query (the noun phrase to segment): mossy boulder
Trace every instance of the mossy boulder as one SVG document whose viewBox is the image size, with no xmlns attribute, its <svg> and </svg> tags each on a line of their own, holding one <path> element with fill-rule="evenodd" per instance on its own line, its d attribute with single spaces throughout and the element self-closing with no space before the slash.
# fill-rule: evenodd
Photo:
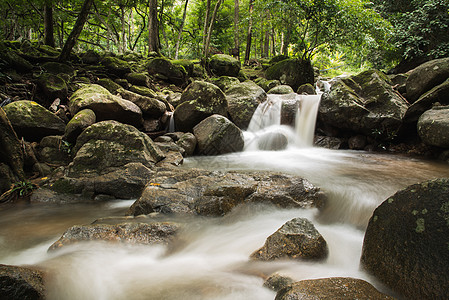
<svg viewBox="0 0 449 300">
<path fill-rule="evenodd" d="M 260 78 L 257 82 L 258 85 L 263 88 L 265 92 L 267 92 L 271 89 L 277 86 L 281 85 L 280 81 L 275 79 L 271 80 L 268 80 L 264 78 Z"/>
<path fill-rule="evenodd" d="M 170 60 L 160 57 L 156 57 L 158 58 L 151 59 L 148 64 L 147 67 L 149 74 L 160 74 L 166 77 L 168 81 L 176 85 L 183 86 L 187 81 L 187 73 L 183 66 L 173 64 Z"/>
<path fill-rule="evenodd" d="M 19 137 L 23 137 L 28 141 L 39 141 L 44 137 L 48 135 L 62 135 L 65 129 L 65 125 L 64 121 L 36 102 L 25 100 L 11 102 L 3 108 L 15 131 Z"/>
<path fill-rule="evenodd" d="M 141 86 L 133 85 L 129 87 L 129 91 L 136 93 L 140 95 L 149 97 L 153 98 L 157 98 L 158 96 L 156 92 L 150 88 L 143 86 Z"/>
<path fill-rule="evenodd" d="M 284 95 L 285 94 L 290 94 L 295 92 L 293 90 L 290 86 L 286 85 L 279 85 L 270 89 L 267 93 L 270 94 L 280 94 Z"/>
<path fill-rule="evenodd" d="M 49 73 L 45 73 L 40 75 L 37 81 L 39 87 L 42 91 L 46 98 L 47 98 L 45 102 L 48 104 L 50 104 L 57 98 L 64 100 L 67 98 L 68 92 L 68 87 L 66 82 L 63 78 L 58 75 L 53 74 Z"/>
<path fill-rule="evenodd" d="M 311 65 L 310 61 L 306 61 L 298 59 L 287 59 L 279 62 L 270 67 L 265 71 L 266 77 L 269 80 L 279 80 L 281 84 L 285 84 L 291 86 L 293 90 L 297 90 L 302 84 L 309 83 L 313 84 L 314 80 L 314 71 Z"/>
<path fill-rule="evenodd" d="M 408 101 L 411 103 L 415 102 L 419 97 L 436 86 L 442 83 L 449 78 L 449 58 L 442 58 L 430 61 L 429 61 L 419 66 L 412 71 L 408 77 L 406 83 L 406 92 Z"/>
<path fill-rule="evenodd" d="M 83 86 L 74 93 L 73 93 L 69 100 L 69 109 L 72 115 L 74 115 L 84 109 L 90 109 L 94 111 L 97 119 L 97 121 L 110 120 L 115 120 L 120 122 L 138 127 L 142 126 L 143 122 L 141 109 L 136 104 L 117 96 L 112 95 L 108 90 L 99 85 L 93 84 Z"/>
<path fill-rule="evenodd" d="M 46 299 L 46 290 L 44 282 L 45 273 L 39 270 L 28 267 L 22 267 L 2 264 L 0 267 L 0 299 L 19 300 L 23 299 L 32 300 L 42 300 Z"/>
<path fill-rule="evenodd" d="M 68 165 L 71 160 L 68 150 L 69 150 L 69 146 L 64 144 L 62 136 L 47 136 L 42 139 L 39 144 L 40 148 L 39 153 L 40 161 L 48 164 L 54 166 L 64 166 Z"/>
<path fill-rule="evenodd" d="M 150 87 L 151 85 L 150 76 L 149 78 L 148 73 L 144 72 L 139 73 L 137 72 L 133 72 L 126 75 L 126 80 L 127 78 L 128 82 L 134 85 Z"/>
<path fill-rule="evenodd" d="M 270 261 L 277 259 L 287 259 L 285 258 L 308 260 L 322 260 L 326 258 L 328 254 L 328 250 L 327 243 L 311 222 L 304 218 L 296 218 L 287 222 L 274 233 L 268 237 L 263 247 L 251 254 L 250 258 L 254 260 Z"/>
<path fill-rule="evenodd" d="M 57 62 L 47 62 L 42 65 L 42 66 L 48 73 L 55 74 L 55 75 L 62 74 L 68 75 L 70 77 L 76 76 L 76 72 L 74 68 L 66 64 Z"/>
<path fill-rule="evenodd" d="M 241 67 L 240 61 L 233 57 L 229 55 L 223 54 L 214 54 L 210 59 L 209 64 L 210 70 L 214 76 L 225 76 L 238 77 Z"/>
<path fill-rule="evenodd" d="M 115 94 L 118 89 L 122 88 L 122 86 L 121 86 L 109 78 L 102 78 L 98 80 L 95 83 L 107 89 L 111 94 Z"/>
<path fill-rule="evenodd" d="M 263 102 L 267 99 L 267 95 L 264 90 L 252 81 L 246 81 L 239 84 L 235 85 L 228 89 L 226 94 L 227 104 L 227 108 L 230 118 L 237 126 L 243 130 L 247 129 L 251 119 L 258 105 Z"/>
<path fill-rule="evenodd" d="M 244 140 L 242 131 L 235 125 L 225 117 L 220 115 L 212 115 L 202 121 L 193 128 L 193 133 L 197 140 L 197 145 L 198 153 L 202 155 L 217 155 L 242 151 L 244 146 Z"/>
<path fill-rule="evenodd" d="M 33 65 L 28 61 L 20 56 L 16 51 L 2 45 L 0 45 L 0 59 L 7 63 L 6 67 L 10 69 L 13 69 L 19 72 L 23 73 L 27 73 L 32 71 L 33 67 Z"/>
<path fill-rule="evenodd" d="M 166 109 L 166 104 L 161 101 L 157 99 L 141 95 L 121 88 L 117 91 L 121 97 L 132 102 L 138 106 L 141 110 L 144 116 L 157 119 L 161 117 L 165 113 Z"/>
<path fill-rule="evenodd" d="M 395 298 L 380 292 L 372 285 L 364 280 L 353 278 L 331 277 L 333 278 L 324 278 L 308 280 L 304 280 L 288 285 L 277 293 L 275 300 L 295 300 L 338 299 L 360 299 L 383 300 L 394 300 Z"/>
<path fill-rule="evenodd" d="M 173 64 L 176 66 L 182 66 L 185 70 L 186 71 L 188 76 L 193 77 L 194 75 L 194 62 L 190 60 L 184 59 L 181 59 L 177 60 L 171 60 L 172 64 Z"/>
<path fill-rule="evenodd" d="M 440 147 L 445 148 L 449 148 L 449 106 L 435 106 L 434 108 L 427 111 L 421 115 L 418 121 L 417 126 L 419 136 L 424 143 L 428 145 Z"/>
<path fill-rule="evenodd" d="M 346 78 L 339 78 L 333 84 L 329 93 L 322 94 L 319 110 L 319 120 L 326 124 L 337 128 L 367 135 L 380 140 L 391 138 L 399 129 L 406 111 L 408 108 L 408 104 L 391 86 L 389 80 L 382 72 L 375 70 L 368 70 L 357 75 Z"/>
<path fill-rule="evenodd" d="M 210 82 L 214 84 L 220 88 L 225 94 L 226 92 L 226 91 L 234 85 L 241 83 L 239 79 L 235 77 L 225 76 L 221 76 L 219 77 L 215 77 L 210 79 Z"/>
<path fill-rule="evenodd" d="M 69 166 L 69 177 L 79 177 L 103 174 L 132 162 L 136 163 L 140 163 L 150 168 L 156 163 L 165 157 L 160 150 L 147 135 L 141 132 L 132 126 L 114 121 L 102 121 L 87 128 L 78 138 L 75 146 L 73 150 L 75 155 L 73 161 Z"/>
<path fill-rule="evenodd" d="M 274 57 L 270 59 L 269 64 L 272 65 L 273 65 L 281 61 L 285 60 L 290 59 L 290 57 L 286 55 L 281 54 L 281 55 L 274 56 Z"/>
<path fill-rule="evenodd" d="M 127 62 L 116 57 L 109 56 L 105 56 L 101 61 L 101 64 L 112 74 L 119 76 L 123 76 L 127 73 L 131 73 L 131 68 L 128 62 Z"/>
<path fill-rule="evenodd" d="M 193 127 L 206 118 L 214 114 L 218 114 L 226 116 L 227 112 L 226 110 L 227 104 L 226 97 L 219 87 L 211 83 L 199 81 L 195 81 L 189 85 L 182 94 L 180 102 L 182 102 L 175 109 L 174 116 L 175 127 L 177 131 L 188 132 L 193 130 Z"/>
<path fill-rule="evenodd" d="M 316 91 L 313 85 L 309 83 L 308 83 L 301 85 L 296 92 L 296 93 L 300 94 L 311 95 L 316 95 Z"/>
<path fill-rule="evenodd" d="M 97 52 L 94 50 L 87 50 L 86 52 L 81 54 L 80 56 L 81 60 L 84 64 L 90 64 L 95 65 L 99 63 L 101 59 L 101 55 Z"/>
<path fill-rule="evenodd" d="M 361 266 L 378 280 L 407 299 L 447 299 L 449 276 L 447 269 L 449 262 L 449 178 L 440 178 L 412 185 L 394 194 L 376 208 L 369 222 L 365 235 L 361 259 Z"/>
<path fill-rule="evenodd" d="M 96 116 L 94 111 L 90 109 L 83 109 L 76 114 L 69 122 L 66 127 L 63 139 L 71 144 L 75 144 L 77 137 L 87 128 L 92 125 L 96 122 Z"/>
</svg>

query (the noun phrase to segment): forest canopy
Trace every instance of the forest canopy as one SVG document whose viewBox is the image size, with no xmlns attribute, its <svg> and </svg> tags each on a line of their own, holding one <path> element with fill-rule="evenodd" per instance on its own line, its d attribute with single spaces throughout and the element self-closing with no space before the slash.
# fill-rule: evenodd
<svg viewBox="0 0 449 300">
<path fill-rule="evenodd" d="M 269 58 L 281 54 L 313 60 L 315 65 L 322 69 L 344 65 L 360 68 L 366 67 L 389 68 L 403 61 L 425 60 L 449 56 L 449 0 L 414 0 L 410 1 L 376 0 L 371 1 L 365 0 L 114 0 L 101 1 L 95 0 L 0 0 L 0 24 L 2 40 L 17 41 L 28 40 L 63 49 L 72 34 L 74 39 L 73 50 L 82 51 L 88 50 L 109 51 L 121 54 L 131 51 L 146 54 L 153 51 L 172 58 L 199 59 L 214 53 L 225 53 L 234 55 L 247 62 L 251 59 Z M 85 9 L 85 19 L 80 20 Z M 78 26 L 80 33 L 74 33 Z"/>
</svg>

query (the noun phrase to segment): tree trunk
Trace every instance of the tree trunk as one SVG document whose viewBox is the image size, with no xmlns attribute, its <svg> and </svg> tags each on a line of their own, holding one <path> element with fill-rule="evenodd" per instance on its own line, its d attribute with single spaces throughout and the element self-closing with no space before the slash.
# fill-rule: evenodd
<svg viewBox="0 0 449 300">
<path fill-rule="evenodd" d="M 265 32 L 264 49 L 263 51 L 264 57 L 268 57 L 269 55 L 270 38 L 270 35 L 268 29 Z"/>
<path fill-rule="evenodd" d="M 240 53 L 239 34 L 239 0 L 235 0 L 234 3 L 234 47 L 233 54 L 238 60 L 240 57 Z"/>
<path fill-rule="evenodd" d="M 203 57 L 206 57 L 206 53 L 204 53 L 204 51 L 206 43 L 206 39 L 208 30 L 209 18 L 210 12 L 211 0 L 207 0 L 206 5 L 205 17 L 204 26 L 202 43 L 203 49 Z"/>
<path fill-rule="evenodd" d="M 176 59 L 178 59 L 179 49 L 183 29 L 186 17 L 188 2 L 188 0 L 186 0 L 185 3 L 182 20 L 179 30 L 178 34 L 178 38 L 176 44 L 175 60 Z"/>
<path fill-rule="evenodd" d="M 44 27 L 45 45 L 52 46 L 50 47 L 55 47 L 54 31 L 53 20 L 53 9 L 52 5 L 48 0 L 45 4 L 44 9 Z"/>
<path fill-rule="evenodd" d="M 287 30 L 284 36 L 283 44 L 283 48 L 281 52 L 284 55 L 288 56 L 288 48 L 290 43 L 291 33 L 291 29 L 289 28 L 287 28 Z"/>
<path fill-rule="evenodd" d="M 249 3 L 249 21 L 247 35 L 247 41 L 245 55 L 244 62 L 246 65 L 249 61 L 251 49 L 252 33 L 252 16 L 254 4 L 254 0 L 250 0 Z"/>
<path fill-rule="evenodd" d="M 69 35 L 65 44 L 58 59 L 61 61 L 65 61 L 69 58 L 71 51 L 75 45 L 77 40 L 83 29 L 84 25 L 87 20 L 89 13 L 90 8 L 92 5 L 94 0 L 84 0 L 84 2 L 81 11 L 71 32 Z"/>
<path fill-rule="evenodd" d="M 148 18 L 149 22 L 148 26 L 149 30 L 149 44 L 148 52 L 155 52 L 159 54 L 160 52 L 159 28 L 157 13 L 157 0 L 149 0 L 149 16 Z"/>
<path fill-rule="evenodd" d="M 205 57 L 207 59 L 209 52 L 209 48 L 210 42 L 213 26 L 216 16 L 217 13 L 222 1 L 224 0 L 217 0 L 217 2 L 214 8 L 214 9 L 210 22 L 207 35 L 206 41 L 204 49 Z"/>
</svg>

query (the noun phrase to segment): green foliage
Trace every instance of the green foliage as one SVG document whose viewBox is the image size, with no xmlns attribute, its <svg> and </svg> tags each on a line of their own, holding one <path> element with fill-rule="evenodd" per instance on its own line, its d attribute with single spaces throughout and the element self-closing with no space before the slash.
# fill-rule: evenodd
<svg viewBox="0 0 449 300">
<path fill-rule="evenodd" d="M 24 197 L 32 193 L 33 190 L 37 188 L 37 185 L 34 184 L 29 181 L 20 181 L 15 183 L 14 182 L 12 189 L 11 188 L 11 193 L 18 193 L 16 194 L 20 197 Z"/>
</svg>

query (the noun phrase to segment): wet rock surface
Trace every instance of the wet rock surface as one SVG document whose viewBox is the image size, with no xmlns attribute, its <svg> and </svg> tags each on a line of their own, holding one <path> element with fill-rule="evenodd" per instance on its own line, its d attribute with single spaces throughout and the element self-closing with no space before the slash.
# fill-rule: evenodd
<svg viewBox="0 0 449 300">
<path fill-rule="evenodd" d="M 44 276 L 44 272 L 31 268 L 5 265 L 1 264 L 0 267 L 0 299 L 17 300 L 41 300 L 46 299 L 45 295 Z"/>
</svg>

